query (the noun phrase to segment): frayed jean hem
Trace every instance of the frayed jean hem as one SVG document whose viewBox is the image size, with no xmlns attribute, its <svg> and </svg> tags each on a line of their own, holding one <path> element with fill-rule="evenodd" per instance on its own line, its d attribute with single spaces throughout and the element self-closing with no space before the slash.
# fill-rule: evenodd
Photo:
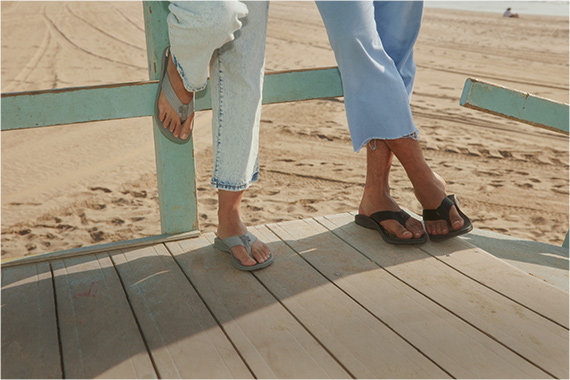
<svg viewBox="0 0 570 380">
<path fill-rule="evenodd" d="M 174 54 L 171 53 L 173 58 L 173 61 L 178 72 L 182 80 L 185 89 L 189 92 L 195 93 L 200 91 L 206 88 L 207 84 L 207 80 L 204 84 L 197 86 L 190 86 L 187 80 L 183 69 L 176 58 Z"/>
<path fill-rule="evenodd" d="M 371 137 L 366 140 L 362 144 L 357 150 L 355 147 L 354 151 L 357 153 L 363 148 L 370 144 L 370 148 L 373 150 L 376 150 L 376 145 L 375 143 L 371 144 L 375 140 L 395 140 L 405 138 L 410 138 L 414 140 L 419 140 L 420 131 L 416 130 L 415 132 L 400 137 L 390 138 Z"/>
<path fill-rule="evenodd" d="M 258 181 L 258 172 L 256 172 L 248 183 L 240 185 L 237 185 L 221 183 L 213 179 L 211 181 L 210 186 L 219 190 L 230 191 L 234 192 L 243 191 L 250 187 L 252 184 Z"/>
</svg>

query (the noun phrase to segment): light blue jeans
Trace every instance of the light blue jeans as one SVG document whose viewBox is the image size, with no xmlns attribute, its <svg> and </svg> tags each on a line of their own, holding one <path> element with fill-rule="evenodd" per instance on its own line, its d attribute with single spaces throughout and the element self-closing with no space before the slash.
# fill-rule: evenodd
<svg viewBox="0 0 570 380">
<path fill-rule="evenodd" d="M 239 191 L 244 190 L 257 180 L 259 171 L 258 158 L 259 130 L 265 57 L 265 46 L 268 10 L 268 2 L 262 1 L 243 2 L 235 1 L 172 1 L 169 7 L 170 13 L 167 20 L 172 54 L 177 68 L 188 91 L 195 92 L 205 87 L 209 67 L 213 118 L 212 123 L 213 148 L 214 160 L 211 184 L 214 188 L 230 191 Z"/>
<path fill-rule="evenodd" d="M 317 1 L 317 5 L 325 25 L 330 43 L 335 55 L 342 79 L 346 112 L 354 150 L 358 151 L 373 139 L 395 139 L 405 137 L 417 138 L 419 132 L 413 121 L 410 106 L 410 102 L 416 69 L 413 57 L 413 47 L 419 33 L 423 11 L 423 2 L 409 1 Z"/>
</svg>

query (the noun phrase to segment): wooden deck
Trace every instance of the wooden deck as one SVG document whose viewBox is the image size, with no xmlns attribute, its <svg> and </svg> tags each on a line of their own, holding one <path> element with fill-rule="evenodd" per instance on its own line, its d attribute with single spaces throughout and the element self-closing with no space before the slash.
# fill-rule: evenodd
<svg viewBox="0 0 570 380">
<path fill-rule="evenodd" d="M 429 243 L 416 248 L 391 246 L 384 243 L 376 232 L 357 227 L 349 213 L 251 228 L 252 232 L 267 242 L 275 255 L 275 264 L 259 272 L 247 273 L 234 270 L 226 253 L 213 249 L 213 234 L 180 241 L 2 268 L 2 378 L 252 378 L 569 378 L 569 294 L 513 267 L 458 238 L 439 244 Z"/>
</svg>

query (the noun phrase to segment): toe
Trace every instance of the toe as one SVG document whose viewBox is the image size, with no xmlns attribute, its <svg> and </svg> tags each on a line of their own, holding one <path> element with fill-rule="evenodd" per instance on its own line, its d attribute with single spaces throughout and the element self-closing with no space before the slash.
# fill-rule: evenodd
<svg viewBox="0 0 570 380">
<path fill-rule="evenodd" d="M 440 221 L 430 221 L 426 222 L 426 228 L 427 232 L 431 235 L 437 236 L 438 235 L 444 235 L 448 233 L 447 224 L 445 221 L 438 220 Z"/>
<path fill-rule="evenodd" d="M 394 235 L 398 238 L 403 239 L 409 239 L 413 238 L 413 234 L 398 222 L 394 220 L 388 220 L 381 223 L 382 225 L 390 234 Z"/>
<path fill-rule="evenodd" d="M 252 246 L 252 254 L 254 258 L 257 262 L 262 263 L 268 260 L 270 256 L 270 251 L 266 244 L 257 240 Z"/>
<path fill-rule="evenodd" d="M 171 121 L 171 119 L 168 113 L 165 112 L 165 113 L 164 117 L 162 121 L 163 121 L 163 127 L 167 129 L 171 128 L 170 127 Z"/>
<path fill-rule="evenodd" d="M 246 250 L 245 247 L 241 246 L 236 246 L 232 248 L 232 254 L 240 261 L 242 265 L 249 266 L 255 265 L 256 261 L 250 256 L 249 255 Z"/>
<path fill-rule="evenodd" d="M 195 115 L 191 115 L 184 123 L 181 127 L 180 138 L 183 140 L 187 139 L 190 135 L 192 131 L 192 124 L 194 116 Z"/>
<path fill-rule="evenodd" d="M 421 223 L 415 219 L 411 218 L 409 218 L 406 224 L 406 229 L 412 233 L 414 238 L 419 238 L 423 236 L 425 232 L 423 227 Z"/>
<path fill-rule="evenodd" d="M 464 226 L 464 221 L 463 219 L 459 214 L 456 207 L 454 205 L 450 210 L 450 220 L 452 225 L 451 226 L 453 230 L 457 230 Z"/>
<path fill-rule="evenodd" d="M 170 129 L 174 137 L 178 138 L 180 133 L 180 121 L 178 120 L 173 120 L 175 121 L 171 122 Z"/>
</svg>

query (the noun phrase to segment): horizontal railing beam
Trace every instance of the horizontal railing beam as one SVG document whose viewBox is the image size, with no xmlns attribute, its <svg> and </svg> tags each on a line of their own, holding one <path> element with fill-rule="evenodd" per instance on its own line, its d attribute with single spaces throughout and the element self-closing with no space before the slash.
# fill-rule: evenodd
<svg viewBox="0 0 570 380">
<path fill-rule="evenodd" d="M 569 105 L 551 100 L 539 97 L 519 91 L 469 78 L 465 83 L 460 102 L 460 105 L 477 110 L 544 128 L 568 134 L 569 130 Z"/>
<path fill-rule="evenodd" d="M 153 115 L 158 82 L 155 81 L 96 86 L 69 88 L 39 91 L 1 94 L 1 131 L 98 121 L 149 116 Z M 269 73 L 265 77 L 263 92 L 263 103 L 265 104 L 343 96 L 342 85 L 338 69 L 334 67 Z M 196 95 L 196 110 L 211 109 L 209 85 Z"/>
</svg>

